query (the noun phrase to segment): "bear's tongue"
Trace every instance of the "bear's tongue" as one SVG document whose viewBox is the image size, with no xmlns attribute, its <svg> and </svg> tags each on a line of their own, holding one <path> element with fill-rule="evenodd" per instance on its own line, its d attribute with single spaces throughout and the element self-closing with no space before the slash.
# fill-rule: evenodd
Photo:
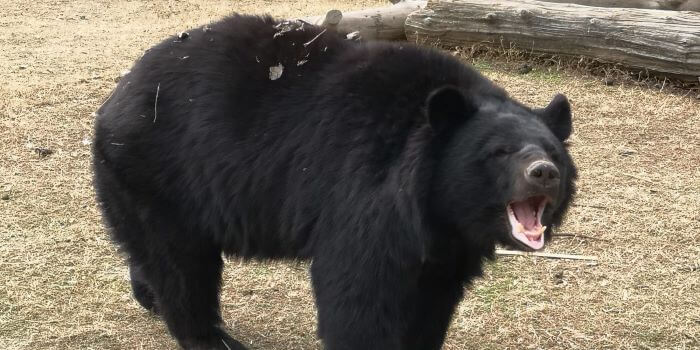
<svg viewBox="0 0 700 350">
<path fill-rule="evenodd" d="M 544 231 L 547 228 L 541 225 L 541 221 L 542 212 L 547 201 L 542 197 L 533 197 L 522 201 L 512 202 L 508 207 L 508 215 L 512 230 L 512 234 L 514 238 L 531 248 L 536 250 L 541 249 L 544 245 Z"/>
</svg>

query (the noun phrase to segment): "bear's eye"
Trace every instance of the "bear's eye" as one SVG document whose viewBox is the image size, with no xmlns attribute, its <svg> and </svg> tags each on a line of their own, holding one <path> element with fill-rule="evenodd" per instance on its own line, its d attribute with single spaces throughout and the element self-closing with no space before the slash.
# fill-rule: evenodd
<svg viewBox="0 0 700 350">
<path fill-rule="evenodd" d="M 512 147 L 509 147 L 505 146 L 503 147 L 499 147 L 492 150 L 491 155 L 495 157 L 501 157 L 506 156 L 514 152 Z"/>
<path fill-rule="evenodd" d="M 558 153 L 556 152 L 552 153 L 550 153 L 550 157 L 553 162 L 558 163 L 560 161 L 560 157 Z"/>
<path fill-rule="evenodd" d="M 545 152 L 549 155 L 554 162 L 558 162 L 559 160 L 559 156 L 557 148 L 550 144 L 545 144 L 544 147 Z"/>
</svg>

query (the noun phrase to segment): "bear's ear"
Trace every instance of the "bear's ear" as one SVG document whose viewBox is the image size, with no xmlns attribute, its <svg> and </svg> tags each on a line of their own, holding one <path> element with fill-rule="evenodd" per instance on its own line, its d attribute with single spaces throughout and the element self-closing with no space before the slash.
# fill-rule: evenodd
<svg viewBox="0 0 700 350">
<path fill-rule="evenodd" d="M 445 86 L 434 90 L 429 95 L 426 102 L 426 114 L 430 125 L 438 134 L 461 120 L 465 120 L 470 115 L 477 111 L 477 107 L 468 99 L 464 95 L 458 88 L 451 86 Z"/>
<path fill-rule="evenodd" d="M 533 110 L 536 115 L 543 121 L 557 138 L 561 141 L 565 141 L 570 135 L 572 131 L 572 127 L 571 108 L 569 102 L 565 96 L 561 94 L 557 94 L 546 108 Z"/>
</svg>

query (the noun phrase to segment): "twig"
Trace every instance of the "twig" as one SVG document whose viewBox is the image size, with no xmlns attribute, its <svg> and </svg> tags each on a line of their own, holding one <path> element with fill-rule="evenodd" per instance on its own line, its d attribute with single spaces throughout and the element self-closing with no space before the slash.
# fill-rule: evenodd
<svg viewBox="0 0 700 350">
<path fill-rule="evenodd" d="M 304 47 L 307 47 L 321 36 L 325 33 L 326 33 L 327 29 L 323 29 L 323 31 L 322 31 L 317 35 L 309 41 L 303 44 Z"/>
<path fill-rule="evenodd" d="M 656 185 L 657 183 L 651 180 L 643 178 L 640 177 L 632 174 L 627 173 L 623 173 L 621 174 L 638 180 L 647 182 Z"/>
<path fill-rule="evenodd" d="M 604 210 L 609 208 L 606 207 L 601 205 L 597 205 L 581 204 L 575 204 L 572 206 L 579 207 L 586 207 L 591 208 L 600 209 Z"/>
<path fill-rule="evenodd" d="M 513 256 L 534 256 L 550 258 L 559 259 L 583 260 L 594 261 L 598 261 L 597 257 L 593 256 L 577 255 L 566 254 L 550 253 L 534 252 L 514 251 L 510 250 L 496 249 L 496 255 Z"/>
<path fill-rule="evenodd" d="M 664 87 L 665 89 L 667 79 L 664 75 L 664 80 L 662 85 L 660 89 L 660 91 L 663 91 Z"/>
<path fill-rule="evenodd" d="M 116 89 L 113 89 L 110 94 L 102 103 L 98 108 L 97 111 L 101 110 L 102 107 L 110 100 L 114 93 L 115 93 Z"/>
<path fill-rule="evenodd" d="M 154 105 L 154 116 L 153 123 L 155 123 L 157 118 L 157 106 L 159 93 L 160 87 L 160 83 L 158 83 L 157 88 Z"/>
<path fill-rule="evenodd" d="M 607 242 L 611 241 L 607 239 L 594 237 L 585 235 L 570 233 L 556 233 L 558 234 L 553 234 L 553 236 L 558 237 L 568 237 L 581 238 L 595 240 Z"/>
</svg>

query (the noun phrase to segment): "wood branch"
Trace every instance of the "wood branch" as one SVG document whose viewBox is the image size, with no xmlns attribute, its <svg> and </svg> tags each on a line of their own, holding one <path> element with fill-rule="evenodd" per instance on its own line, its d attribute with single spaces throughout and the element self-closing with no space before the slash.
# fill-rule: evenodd
<svg viewBox="0 0 700 350">
<path fill-rule="evenodd" d="M 678 8 L 678 10 L 683 11 L 691 11 L 700 12 L 700 0 L 685 0 Z"/>
<path fill-rule="evenodd" d="M 506 256 L 533 256 L 549 258 L 558 259 L 582 260 L 593 261 L 598 261 L 597 257 L 593 256 L 581 255 L 563 254 L 555 253 L 531 252 L 517 251 L 500 249 L 496 249 L 496 254 Z"/>
<path fill-rule="evenodd" d="M 606 8 L 528 0 L 499 1 L 483 0 L 441 0 L 431 2 L 423 9 L 412 13 L 406 20 L 406 33 L 410 41 L 438 42 L 445 45 L 460 46 L 483 45 L 510 48 L 512 44 L 517 48 L 531 52 L 575 56 L 585 56 L 634 68 L 655 72 L 689 81 L 698 81 L 700 72 L 700 14 L 693 12 L 663 11 L 659 10 Z"/>
<path fill-rule="evenodd" d="M 378 8 L 341 13 L 337 10 L 331 10 L 326 15 L 303 18 L 301 19 L 312 24 L 327 26 L 325 27 L 348 33 L 358 31 L 363 40 L 405 40 L 406 38 L 404 26 L 407 15 L 426 6 L 426 1 L 421 1 L 411 0 L 398 2 L 397 4 Z"/>
<path fill-rule="evenodd" d="M 599 7 L 622 8 L 656 9 L 665 10 L 679 10 L 682 5 L 695 1 L 700 1 L 700 0 L 624 0 L 541 0 L 546 2 L 561 3 L 568 3 L 589 6 Z"/>
</svg>

